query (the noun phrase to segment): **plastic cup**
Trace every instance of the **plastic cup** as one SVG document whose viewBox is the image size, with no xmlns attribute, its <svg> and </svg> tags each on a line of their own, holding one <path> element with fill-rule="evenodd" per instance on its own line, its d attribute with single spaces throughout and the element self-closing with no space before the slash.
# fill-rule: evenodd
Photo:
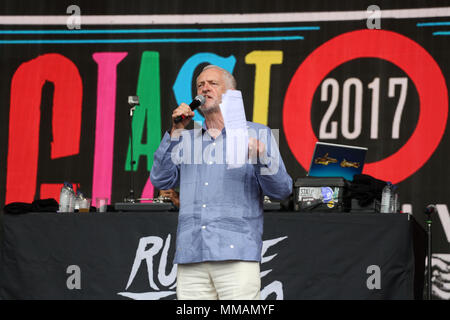
<svg viewBox="0 0 450 320">
<path fill-rule="evenodd" d="M 97 196 L 96 201 L 97 212 L 106 212 L 107 210 L 108 200 L 110 200 L 106 197 L 98 197 Z"/>
<path fill-rule="evenodd" d="M 79 206 L 79 212 L 89 212 L 90 210 L 91 199 L 87 198 L 81 200 Z"/>
</svg>

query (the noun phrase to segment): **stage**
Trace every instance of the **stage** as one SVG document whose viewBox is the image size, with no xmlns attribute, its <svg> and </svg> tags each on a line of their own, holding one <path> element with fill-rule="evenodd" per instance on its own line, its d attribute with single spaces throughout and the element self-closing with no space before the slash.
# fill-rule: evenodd
<svg viewBox="0 0 450 320">
<path fill-rule="evenodd" d="M 173 263 L 178 212 L 115 212 L 91 213 L 32 213 L 17 215 L 3 214 L 3 226 L 0 299 L 176 299 L 176 267 Z M 422 299 L 426 240 L 424 231 L 410 214 L 348 213 L 308 213 L 271 211 L 265 213 L 261 270 L 261 299 L 307 300 L 326 299 Z"/>
</svg>

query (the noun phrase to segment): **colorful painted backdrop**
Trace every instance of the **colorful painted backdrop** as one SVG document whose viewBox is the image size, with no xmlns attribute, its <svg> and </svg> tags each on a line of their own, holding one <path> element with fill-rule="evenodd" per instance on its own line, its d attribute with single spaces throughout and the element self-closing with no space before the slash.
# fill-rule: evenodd
<svg viewBox="0 0 450 320">
<path fill-rule="evenodd" d="M 448 131 L 448 81 L 450 77 L 450 8 L 438 3 L 410 1 L 382 3 L 359 1 L 348 2 L 258 1 L 253 2 L 149 1 L 95 3 L 67 1 L 22 4 L 16 1 L 6 1 L 7 5 L 0 9 L 0 204 L 51 197 L 57 199 L 63 181 L 70 181 L 90 197 L 108 197 L 111 203 L 122 201 L 130 189 L 130 124 L 128 96 L 137 95 L 141 98 L 132 122 L 135 187 L 137 197 L 151 197 L 156 193 L 149 179 L 153 156 L 164 131 L 169 129 L 172 110 L 181 103 L 192 101 L 195 77 L 205 64 L 217 64 L 233 73 L 243 94 L 247 119 L 279 129 L 279 146 L 288 171 L 294 179 L 306 174 L 316 140 L 369 147 L 364 173 L 398 184 L 404 211 L 411 213 L 424 225 L 424 208 L 429 204 L 438 204 L 433 226 L 436 261 L 449 261 L 450 226 L 449 205 L 450 165 L 450 139 Z M 435 295 L 450 299 L 450 290 Z M 193 119 L 202 122 L 199 114 Z"/>
</svg>

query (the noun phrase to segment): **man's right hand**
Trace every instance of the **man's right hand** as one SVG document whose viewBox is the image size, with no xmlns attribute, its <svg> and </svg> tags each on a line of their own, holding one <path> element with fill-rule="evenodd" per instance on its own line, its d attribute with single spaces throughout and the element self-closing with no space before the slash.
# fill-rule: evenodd
<svg viewBox="0 0 450 320">
<path fill-rule="evenodd" d="M 181 105 L 176 108 L 173 112 L 172 117 L 172 124 L 171 137 L 175 130 L 182 129 L 183 129 L 188 125 L 192 118 L 195 114 L 190 108 L 187 104 L 183 103 Z M 184 115 L 186 119 L 184 119 L 178 123 L 175 123 L 175 119 L 176 117 Z"/>
</svg>

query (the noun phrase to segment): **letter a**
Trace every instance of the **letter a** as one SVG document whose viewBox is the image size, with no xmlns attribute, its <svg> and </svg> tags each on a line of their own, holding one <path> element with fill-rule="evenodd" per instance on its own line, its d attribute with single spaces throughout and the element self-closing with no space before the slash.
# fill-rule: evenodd
<svg viewBox="0 0 450 320">
<path fill-rule="evenodd" d="M 366 273 L 372 275 L 367 279 L 366 284 L 368 289 L 370 290 L 377 289 L 381 289 L 381 271 L 379 266 L 375 265 L 372 265 L 368 267 Z"/>
</svg>

